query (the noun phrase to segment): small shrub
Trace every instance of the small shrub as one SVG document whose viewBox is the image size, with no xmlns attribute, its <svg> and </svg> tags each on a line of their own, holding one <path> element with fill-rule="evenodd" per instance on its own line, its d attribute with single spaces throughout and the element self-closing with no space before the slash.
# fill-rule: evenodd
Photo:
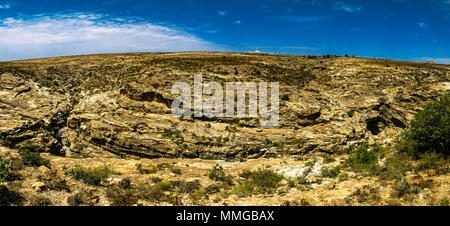
<svg viewBox="0 0 450 226">
<path fill-rule="evenodd" d="M 50 168 L 50 164 L 49 160 L 42 158 L 38 152 L 34 152 L 26 150 L 20 150 L 19 153 L 21 156 L 23 160 L 25 165 L 36 167 L 43 166 Z"/>
<path fill-rule="evenodd" d="M 283 143 L 279 142 L 274 142 L 273 145 L 273 147 L 282 148 L 284 147 Z"/>
<path fill-rule="evenodd" d="M 296 185 L 296 183 L 297 181 L 291 178 L 288 178 L 287 183 L 288 187 L 291 188 L 295 187 Z"/>
<path fill-rule="evenodd" d="M 311 159 L 306 162 L 305 165 L 307 167 L 312 167 L 317 163 L 317 159 L 315 157 Z"/>
<path fill-rule="evenodd" d="M 147 123 L 143 122 L 138 122 L 131 125 L 131 127 L 133 132 L 137 132 L 138 129 L 147 127 L 148 126 Z"/>
<path fill-rule="evenodd" d="M 62 191 L 70 191 L 70 189 L 66 182 L 67 181 L 58 181 L 54 182 L 48 183 L 45 185 L 45 188 L 49 190 Z"/>
<path fill-rule="evenodd" d="M 238 196 L 242 197 L 246 197 L 251 195 L 256 187 L 261 188 L 265 192 L 271 192 L 278 187 L 279 183 L 285 177 L 269 169 L 259 169 L 255 171 L 249 171 L 243 172 L 245 173 L 240 175 L 246 179 L 242 184 L 235 188 L 235 192 Z"/>
<path fill-rule="evenodd" d="M 444 198 L 439 201 L 439 206 L 450 206 L 450 200 L 448 198 Z"/>
<path fill-rule="evenodd" d="M 375 175 L 378 173 L 379 169 L 378 160 L 378 156 L 376 152 L 374 151 L 369 151 L 369 147 L 367 144 L 363 144 L 358 147 L 349 157 L 346 163 L 350 168 L 357 172 L 359 172 L 370 175 Z"/>
<path fill-rule="evenodd" d="M 347 112 L 347 116 L 351 118 L 352 117 L 354 116 L 355 110 L 350 110 Z"/>
<path fill-rule="evenodd" d="M 193 200 L 197 200 L 203 197 L 208 197 L 208 192 L 203 188 L 199 188 L 199 189 L 194 191 L 191 195 L 191 196 Z"/>
<path fill-rule="evenodd" d="M 224 182 L 229 185 L 231 185 L 233 184 L 233 180 L 231 176 L 230 175 L 226 175 L 224 171 L 222 166 L 220 164 L 216 164 L 212 169 L 207 171 L 208 176 L 211 180 Z"/>
<path fill-rule="evenodd" d="M 407 194 L 417 193 L 419 192 L 419 188 L 415 186 L 411 186 L 409 182 L 405 179 L 403 179 L 403 181 L 398 185 L 395 188 L 396 191 L 398 196 L 401 197 Z"/>
<path fill-rule="evenodd" d="M 308 184 L 306 178 L 311 172 L 315 163 L 313 164 L 312 165 L 307 163 L 306 165 L 309 165 L 300 176 L 297 177 L 297 183 L 301 185 L 306 185 Z"/>
<path fill-rule="evenodd" d="M 215 181 L 222 181 L 225 176 L 225 172 L 224 174 L 223 168 L 220 164 L 216 164 L 213 168 L 212 170 L 208 170 L 207 173 L 209 178 Z"/>
<path fill-rule="evenodd" d="M 169 201 L 173 199 L 163 191 L 156 186 L 150 186 L 143 184 L 139 184 L 135 189 L 136 196 L 140 199 L 149 201 L 154 202 Z"/>
<path fill-rule="evenodd" d="M 90 169 L 84 168 L 80 166 L 78 166 L 74 168 L 66 171 L 66 175 L 67 174 L 74 177 L 75 179 L 80 180 L 87 184 L 91 185 L 98 186 L 106 179 L 107 179 L 112 172 L 107 166 L 99 167 L 100 168 Z"/>
<path fill-rule="evenodd" d="M 172 170 L 171 168 L 171 172 L 177 175 L 181 175 L 182 174 L 181 169 L 177 168 L 173 168 Z"/>
<path fill-rule="evenodd" d="M 284 177 L 270 169 L 257 169 L 259 170 L 253 172 L 249 179 L 253 181 L 258 187 L 270 189 L 275 188 L 279 185 L 278 184 Z"/>
<path fill-rule="evenodd" d="M 334 162 L 335 160 L 332 156 L 328 155 L 326 155 L 323 160 L 323 163 L 326 163 L 324 164 Z"/>
<path fill-rule="evenodd" d="M 374 204 L 379 203 L 381 200 L 382 199 L 379 193 L 379 190 L 375 188 L 372 188 L 368 189 L 356 189 L 358 190 L 351 195 L 356 198 L 359 203 L 366 203 L 368 202 Z"/>
<path fill-rule="evenodd" d="M 112 201 L 112 205 L 117 206 L 131 206 L 137 203 L 138 199 L 135 193 L 136 192 L 131 189 L 125 189 L 118 186 L 112 186 L 107 188 L 106 193 L 107 197 Z"/>
<path fill-rule="evenodd" d="M 151 169 L 143 168 L 142 164 L 137 164 L 136 167 L 137 171 L 141 174 L 152 174 L 156 173 L 157 170 L 153 168 Z"/>
<path fill-rule="evenodd" d="M 349 177 L 348 173 L 344 172 L 342 173 L 340 173 L 337 178 L 339 182 L 345 181 L 349 179 Z"/>
<path fill-rule="evenodd" d="M 246 170 L 242 171 L 239 175 L 241 177 L 247 179 L 252 175 L 252 171 L 248 170 Z"/>
<path fill-rule="evenodd" d="M 199 180 L 194 180 L 196 181 L 182 182 L 178 185 L 178 191 L 181 193 L 185 193 L 190 194 L 201 188 L 201 184 L 200 184 Z"/>
<path fill-rule="evenodd" d="M 12 179 L 11 160 L 1 160 L 0 158 L 0 182 L 6 182 L 12 180 Z"/>
<path fill-rule="evenodd" d="M 158 83 L 152 83 L 152 85 L 151 83 L 152 87 L 156 89 L 159 88 L 160 84 Z"/>
<path fill-rule="evenodd" d="M 162 134 L 162 137 L 167 138 L 182 138 L 182 135 L 180 130 L 172 129 L 168 128 L 168 129 L 166 128 Z"/>
<path fill-rule="evenodd" d="M 439 169 L 447 166 L 447 162 L 441 154 L 433 153 L 435 152 L 431 152 L 429 153 L 425 153 L 420 155 L 420 160 L 418 161 L 417 168 L 420 172 L 422 170 L 435 169 Z"/>
<path fill-rule="evenodd" d="M 245 182 L 234 189 L 234 193 L 240 197 L 247 197 L 252 195 L 253 193 L 253 191 L 256 186 L 254 183 L 248 182 L 247 181 Z"/>
<path fill-rule="evenodd" d="M 405 175 L 408 171 L 412 170 L 412 160 L 409 156 L 404 153 L 396 153 L 386 159 L 383 170 L 382 168 L 381 177 L 383 179 L 395 179 L 400 181 Z"/>
<path fill-rule="evenodd" d="M 156 182 L 156 186 L 161 190 L 166 191 L 172 190 L 174 186 L 172 182 L 170 181 L 164 180 L 162 181 L 161 181 L 157 183 Z"/>
<path fill-rule="evenodd" d="M 321 168 L 321 175 L 322 177 L 335 178 L 339 175 L 341 168 L 340 166 L 330 167 L 326 167 L 326 166 Z"/>
<path fill-rule="evenodd" d="M 34 206 L 52 206 L 52 205 L 51 201 L 47 198 L 46 197 L 42 197 L 38 196 L 39 197 L 34 197 L 31 202 L 31 205 Z"/>
</svg>

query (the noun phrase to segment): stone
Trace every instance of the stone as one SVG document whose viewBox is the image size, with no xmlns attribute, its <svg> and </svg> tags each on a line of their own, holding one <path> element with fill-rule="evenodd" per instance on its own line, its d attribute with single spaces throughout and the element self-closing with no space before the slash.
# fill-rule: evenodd
<svg viewBox="0 0 450 226">
<path fill-rule="evenodd" d="M 41 189 L 45 187 L 45 183 L 41 182 L 35 182 L 31 184 L 31 186 L 34 190 L 38 192 L 42 190 Z"/>
<path fill-rule="evenodd" d="M 61 205 L 66 206 L 76 206 L 78 205 L 79 193 L 71 193 L 73 194 L 69 194 L 64 197 L 63 204 Z"/>
<path fill-rule="evenodd" d="M 336 186 L 336 182 L 331 182 L 328 186 L 327 185 L 328 189 L 333 190 Z"/>
</svg>

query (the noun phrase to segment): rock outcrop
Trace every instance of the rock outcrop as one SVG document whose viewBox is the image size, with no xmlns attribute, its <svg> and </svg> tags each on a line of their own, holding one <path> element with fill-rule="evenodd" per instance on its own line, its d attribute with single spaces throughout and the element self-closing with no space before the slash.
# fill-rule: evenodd
<svg viewBox="0 0 450 226">
<path fill-rule="evenodd" d="M 167 157 L 218 159 L 305 154 L 318 152 L 333 153 L 346 153 L 352 145 L 364 142 L 389 143 L 407 126 L 415 113 L 427 102 L 449 90 L 449 66 L 344 57 L 331 58 L 276 55 L 255 55 L 228 53 L 184 53 L 180 54 L 151 54 L 95 55 L 0 63 L 0 135 L 3 145 L 13 148 L 34 150 L 59 155 L 92 157 L 97 156 L 133 156 L 150 158 Z M 211 119 L 207 118 L 173 117 L 170 108 L 175 96 L 171 95 L 170 88 L 174 82 L 185 81 L 192 84 L 194 73 L 202 73 L 205 81 L 215 81 L 221 83 L 236 81 L 250 82 L 271 81 L 280 81 L 280 94 L 288 97 L 281 100 L 279 127 L 274 129 L 259 129 L 259 120 L 248 118 Z"/>
</svg>

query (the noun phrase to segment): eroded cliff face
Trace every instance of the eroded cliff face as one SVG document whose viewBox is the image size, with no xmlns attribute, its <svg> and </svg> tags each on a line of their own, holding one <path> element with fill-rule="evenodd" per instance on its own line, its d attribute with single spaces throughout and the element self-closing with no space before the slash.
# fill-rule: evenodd
<svg viewBox="0 0 450 226">
<path fill-rule="evenodd" d="M 59 155 L 89 157 L 102 156 L 119 157 L 130 156 L 150 158 L 164 157 L 169 158 L 238 159 L 242 158 L 275 157 L 283 155 L 299 155 L 309 153 L 326 153 L 341 154 L 348 153 L 352 146 L 363 142 L 376 143 L 389 143 L 407 126 L 415 113 L 427 102 L 432 100 L 450 88 L 449 77 L 450 66 L 345 57 L 313 57 L 278 55 L 260 55 L 233 53 L 173 53 L 169 54 L 125 54 L 81 56 L 0 63 L 0 136 L 4 145 L 13 148 L 27 149 Z M 280 82 L 280 122 L 276 129 L 261 129 L 258 118 L 179 118 L 171 114 L 171 103 L 176 96 L 171 95 L 171 86 L 178 81 L 183 81 L 193 84 L 193 73 L 202 73 L 204 82 Z"/>
<path fill-rule="evenodd" d="M 346 57 L 323 57 L 230 53 L 154 53 L 91 55 L 9 62 L 0 62 L 0 171 L 0 205 L 286 205 L 439 205 L 449 200 L 449 173 L 406 170 L 404 181 L 356 172 L 344 166 L 348 155 L 361 143 L 390 145 L 410 122 L 419 109 L 450 89 L 450 66 Z M 204 83 L 214 81 L 223 85 L 227 82 L 280 82 L 280 114 L 278 128 L 260 129 L 260 118 L 211 118 L 174 117 L 171 112 L 171 104 L 176 97 L 170 93 L 174 82 L 187 82 L 193 86 L 193 78 L 196 73 L 202 74 Z M 259 169 L 269 169 L 279 180 L 269 189 L 251 185 L 244 175 Z M 218 171 L 226 179 L 218 180 L 210 171 L 217 164 L 224 168 Z M 19 149 L 41 153 L 45 160 L 19 153 Z M 380 166 L 386 167 L 387 156 L 393 153 L 385 153 L 379 160 Z"/>
</svg>

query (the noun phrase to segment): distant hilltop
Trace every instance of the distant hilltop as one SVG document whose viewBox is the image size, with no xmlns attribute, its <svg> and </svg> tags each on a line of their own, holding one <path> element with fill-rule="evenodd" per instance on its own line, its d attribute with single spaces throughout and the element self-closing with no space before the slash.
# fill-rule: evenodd
<svg viewBox="0 0 450 226">
<path fill-rule="evenodd" d="M 257 48 L 254 52 L 250 51 L 248 52 L 251 53 L 261 53 Z"/>
</svg>

